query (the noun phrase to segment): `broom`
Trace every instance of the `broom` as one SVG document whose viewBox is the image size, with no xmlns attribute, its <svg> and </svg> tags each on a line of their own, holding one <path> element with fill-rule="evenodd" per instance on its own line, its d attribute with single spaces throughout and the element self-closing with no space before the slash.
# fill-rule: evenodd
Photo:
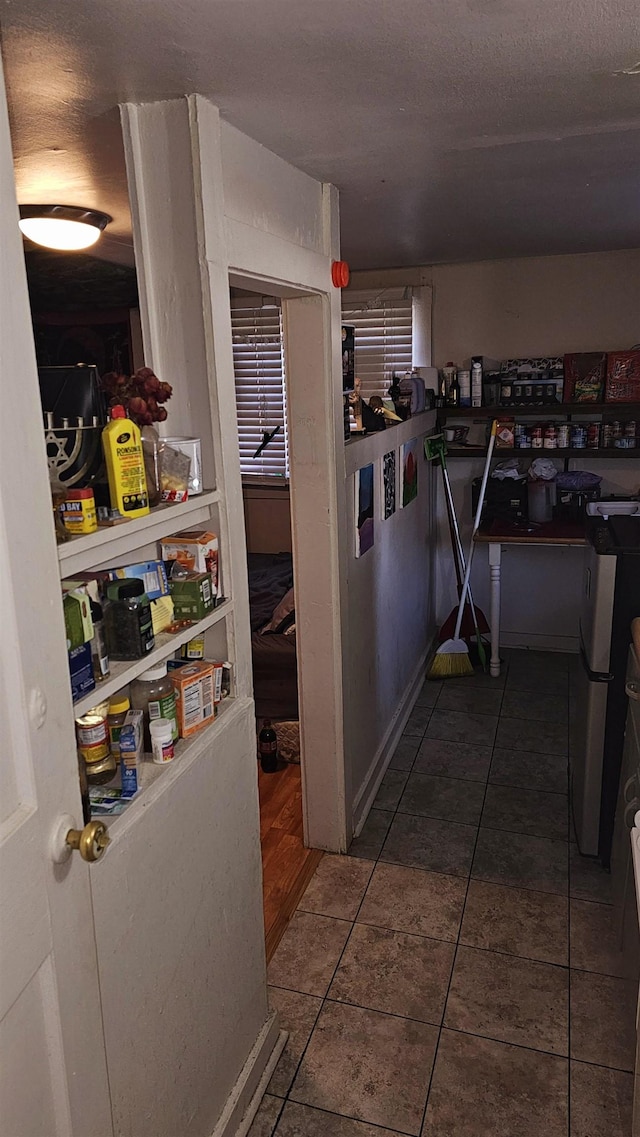
<svg viewBox="0 0 640 1137">
<path fill-rule="evenodd" d="M 469 656 L 468 646 L 460 637 L 462 619 L 470 578 L 474 549 L 474 539 L 480 523 L 492 455 L 495 444 L 497 421 L 493 420 L 491 431 L 472 535 L 453 638 L 444 642 L 438 649 L 432 661 L 428 674 L 428 678 L 460 677 L 473 674 L 473 668 Z"/>
<path fill-rule="evenodd" d="M 462 591 L 462 575 L 465 571 L 466 564 L 446 461 L 446 444 L 442 435 L 433 435 L 425 439 L 425 454 L 428 460 L 439 459 L 441 465 L 457 586 L 458 602 Z M 468 596 L 464 609 L 460 637 L 466 641 L 470 640 L 475 632 L 479 662 L 486 671 L 486 654 L 481 635 L 488 633 L 490 629 L 483 611 L 475 606 L 469 585 Z M 456 604 L 440 629 L 439 639 L 441 643 L 450 638 L 454 630 L 458 609 Z"/>
</svg>

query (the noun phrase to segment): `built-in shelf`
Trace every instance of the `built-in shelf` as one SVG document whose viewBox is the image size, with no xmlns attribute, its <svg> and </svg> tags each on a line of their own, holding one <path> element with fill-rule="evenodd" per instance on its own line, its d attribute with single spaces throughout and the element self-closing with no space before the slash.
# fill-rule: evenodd
<svg viewBox="0 0 640 1137">
<path fill-rule="evenodd" d="M 156 636 L 154 649 L 143 658 L 133 661 L 111 661 L 111 672 L 109 678 L 97 685 L 95 689 L 73 704 L 74 717 L 80 716 L 125 686 L 142 673 L 169 658 L 185 643 L 201 634 L 228 616 L 232 610 L 233 604 L 231 600 L 225 600 L 203 619 L 186 627 L 175 634 L 161 633 Z"/>
<path fill-rule="evenodd" d="M 438 416 L 441 421 L 462 417 L 469 417 L 481 419 L 489 419 L 505 417 L 522 417 L 526 416 L 543 417 L 547 415 L 552 418 L 578 415 L 601 415 L 605 413 L 615 419 L 618 414 L 626 416 L 634 414 L 640 416 L 640 402 L 612 403 L 565 403 L 553 402 L 549 403 L 475 407 L 443 407 L 438 410 Z"/>
<path fill-rule="evenodd" d="M 209 490 L 190 498 L 186 502 L 162 504 L 152 509 L 148 515 L 113 525 L 102 527 L 92 534 L 77 536 L 58 546 L 58 559 L 61 578 L 72 578 L 74 574 L 95 567 L 106 560 L 117 561 L 144 545 L 185 528 L 191 528 L 209 520 L 211 505 L 221 500 L 218 490 Z"/>
<path fill-rule="evenodd" d="M 565 459 L 589 459 L 596 458 L 610 460 L 637 458 L 640 463 L 640 447 L 630 448 L 514 448 L 500 447 L 495 449 L 493 457 L 497 459 L 516 455 L 531 456 L 559 457 Z M 447 458 L 482 458 L 486 456 L 487 446 L 451 446 L 447 445 Z"/>
<path fill-rule="evenodd" d="M 107 824 L 111 841 L 118 841 L 131 826 L 135 825 L 146 808 L 185 774 L 191 764 L 204 750 L 211 751 L 219 740 L 222 744 L 226 729 L 244 713 L 253 701 L 247 697 L 239 698 L 229 697 L 217 705 L 217 711 L 215 720 L 187 739 L 180 739 L 176 745 L 174 760 L 164 765 L 154 764 L 150 755 L 146 755 L 139 770 L 140 786 L 137 793 L 123 812 L 115 815 L 100 815 Z M 215 755 L 211 753 L 211 760 L 215 762 Z"/>
</svg>

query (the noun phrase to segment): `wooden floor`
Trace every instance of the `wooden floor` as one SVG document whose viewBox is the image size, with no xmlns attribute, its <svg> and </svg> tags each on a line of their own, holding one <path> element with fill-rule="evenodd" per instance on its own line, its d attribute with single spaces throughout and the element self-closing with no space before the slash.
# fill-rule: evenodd
<svg viewBox="0 0 640 1137">
<path fill-rule="evenodd" d="M 304 848 L 303 841 L 301 777 L 300 766 L 293 764 L 286 764 L 274 774 L 264 774 L 258 764 L 263 881 L 265 934 L 267 961 L 271 958 L 302 895 L 322 856 L 322 851 Z"/>
</svg>

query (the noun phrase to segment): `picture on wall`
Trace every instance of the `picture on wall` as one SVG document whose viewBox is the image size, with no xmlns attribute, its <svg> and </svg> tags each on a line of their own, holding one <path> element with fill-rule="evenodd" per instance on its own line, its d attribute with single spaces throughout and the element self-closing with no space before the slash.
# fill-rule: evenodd
<svg viewBox="0 0 640 1137">
<path fill-rule="evenodd" d="M 382 490 L 381 494 L 382 518 L 386 520 L 394 514 L 396 510 L 396 490 L 397 474 L 396 451 L 392 450 L 384 455 L 382 461 Z"/>
<path fill-rule="evenodd" d="M 413 439 L 402 446 L 402 476 L 401 507 L 405 507 L 418 496 L 418 469 L 419 439 Z"/>
<path fill-rule="evenodd" d="M 372 463 L 355 472 L 355 509 L 356 531 L 356 557 L 360 556 L 374 545 L 374 467 Z"/>
</svg>

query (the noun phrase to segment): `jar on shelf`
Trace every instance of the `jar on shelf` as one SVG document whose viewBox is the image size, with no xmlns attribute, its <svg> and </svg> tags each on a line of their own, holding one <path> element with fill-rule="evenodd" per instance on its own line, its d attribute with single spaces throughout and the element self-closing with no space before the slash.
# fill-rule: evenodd
<svg viewBox="0 0 640 1137">
<path fill-rule="evenodd" d="M 172 735 L 174 743 L 178 738 L 178 726 L 176 708 L 175 690 L 168 672 L 167 662 L 165 661 L 144 672 L 131 683 L 130 692 L 132 707 L 143 711 L 143 734 L 145 751 L 150 752 L 152 748 L 151 744 L 150 723 L 158 719 L 169 720 L 172 725 Z"/>
<path fill-rule="evenodd" d="M 155 643 L 152 625 L 150 602 L 145 592 L 144 582 L 137 578 L 109 582 L 106 589 L 108 604 L 104 612 L 105 631 L 110 659 L 127 661 L 141 659 L 152 650 Z"/>
<path fill-rule="evenodd" d="M 108 708 L 108 719 L 109 739 L 111 751 L 117 763 L 120 761 L 120 733 L 127 714 L 131 706 L 130 700 L 126 691 L 116 693 L 110 700 Z"/>
<path fill-rule="evenodd" d="M 100 785 L 105 784 L 112 779 L 116 771 L 116 762 L 110 748 L 107 718 L 108 702 L 103 702 L 76 719 L 76 733 L 79 753 L 84 761 L 88 784 Z"/>
</svg>

